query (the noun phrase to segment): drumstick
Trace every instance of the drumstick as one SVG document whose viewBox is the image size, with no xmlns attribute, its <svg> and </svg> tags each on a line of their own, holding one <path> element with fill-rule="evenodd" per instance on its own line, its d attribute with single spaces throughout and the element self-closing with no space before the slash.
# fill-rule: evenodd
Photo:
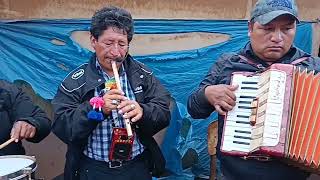
<svg viewBox="0 0 320 180">
<path fill-rule="evenodd" d="M 4 148 L 5 147 L 11 143 L 11 142 L 15 141 L 15 138 L 12 138 L 8 140 L 7 141 L 0 145 L 0 149 Z"/>
<path fill-rule="evenodd" d="M 122 91 L 121 87 L 120 80 L 117 67 L 116 65 L 116 61 L 111 61 L 113 71 L 115 80 L 117 85 L 117 88 Z M 133 135 L 132 132 L 130 121 L 128 118 L 123 119 L 125 120 L 125 122 L 127 133 L 129 138 Z"/>
</svg>

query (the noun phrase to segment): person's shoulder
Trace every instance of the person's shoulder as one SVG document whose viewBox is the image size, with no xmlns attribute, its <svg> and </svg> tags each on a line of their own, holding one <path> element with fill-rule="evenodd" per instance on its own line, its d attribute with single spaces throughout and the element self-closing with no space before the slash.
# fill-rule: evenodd
<svg viewBox="0 0 320 180">
<path fill-rule="evenodd" d="M 238 53 L 230 52 L 229 53 L 225 53 L 221 54 L 215 63 L 216 64 L 218 65 L 231 64 L 234 62 L 235 62 L 239 61 L 240 57 L 239 59 L 239 55 Z"/>
<path fill-rule="evenodd" d="M 4 79 L 0 79 L 0 83 L 1 87 L 13 86 L 11 85 L 14 85 L 10 82 Z"/>
<path fill-rule="evenodd" d="M 239 54 L 234 52 L 230 52 L 226 53 L 221 54 L 220 58 L 219 56 L 219 60 L 227 60 L 232 61 L 236 59 L 239 59 Z"/>
<path fill-rule="evenodd" d="M 318 63 L 320 63 L 320 57 L 314 56 L 310 56 L 309 58 L 314 61 Z"/>
<path fill-rule="evenodd" d="M 3 79 L 0 80 L 0 85 L 1 89 L 4 89 L 9 91 L 16 90 L 19 88 L 13 83 Z"/>
<path fill-rule="evenodd" d="M 67 74 L 67 75 L 61 83 L 61 87 L 68 92 L 71 92 L 80 88 L 86 83 L 86 75 L 87 71 L 88 63 L 83 63 L 85 64 L 82 64 Z"/>
<path fill-rule="evenodd" d="M 140 68 L 140 70 L 149 75 L 152 75 L 153 73 L 153 72 L 149 67 L 144 64 L 140 62 L 136 62 L 139 64 Z"/>
<path fill-rule="evenodd" d="M 143 63 L 136 60 L 132 58 L 131 60 L 133 64 L 135 64 L 138 69 L 138 71 L 143 73 L 147 75 L 153 75 L 153 71 L 146 65 Z"/>
<path fill-rule="evenodd" d="M 22 87 L 20 87 L 13 83 L 3 79 L 1 80 L 0 81 L 0 98 L 12 97 L 13 98 L 17 96 L 19 93 L 20 95 L 22 91 L 23 92 L 21 88 Z"/>
<path fill-rule="evenodd" d="M 314 69 L 320 70 L 320 57 L 313 56 L 309 56 L 308 59 L 309 62 L 309 66 L 314 66 L 309 68 Z"/>
<path fill-rule="evenodd" d="M 308 64 L 320 64 L 320 58 L 316 56 L 311 55 L 311 54 L 304 51 L 296 47 L 293 47 L 296 49 L 294 57 L 294 61 L 296 59 L 302 58 L 306 58 L 307 61 L 303 61 L 306 62 Z"/>
</svg>

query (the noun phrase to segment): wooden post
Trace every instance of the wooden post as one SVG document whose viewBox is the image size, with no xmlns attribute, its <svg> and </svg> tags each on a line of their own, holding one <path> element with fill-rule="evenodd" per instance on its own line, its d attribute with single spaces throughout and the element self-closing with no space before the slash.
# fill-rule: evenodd
<svg viewBox="0 0 320 180">
<path fill-rule="evenodd" d="M 210 156 L 211 160 L 210 161 L 210 180 L 215 180 L 216 178 L 216 150 L 218 134 L 218 121 L 216 120 L 209 125 L 208 130 L 208 152 Z"/>
</svg>

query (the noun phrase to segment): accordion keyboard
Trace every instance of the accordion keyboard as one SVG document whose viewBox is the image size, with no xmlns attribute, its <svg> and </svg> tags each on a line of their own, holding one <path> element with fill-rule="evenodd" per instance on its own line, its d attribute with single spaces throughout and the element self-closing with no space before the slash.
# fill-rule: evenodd
<svg viewBox="0 0 320 180">
<path fill-rule="evenodd" d="M 227 151 L 236 151 L 249 152 L 251 148 L 250 144 L 251 138 L 252 128 L 250 124 L 250 117 L 252 110 L 251 104 L 253 100 L 256 96 L 258 92 L 258 88 L 259 76 L 246 76 L 242 74 L 234 74 L 232 81 L 232 85 L 239 85 L 239 88 L 235 91 L 236 99 L 236 105 L 233 110 L 229 111 L 225 120 L 222 149 L 222 150 Z"/>
</svg>

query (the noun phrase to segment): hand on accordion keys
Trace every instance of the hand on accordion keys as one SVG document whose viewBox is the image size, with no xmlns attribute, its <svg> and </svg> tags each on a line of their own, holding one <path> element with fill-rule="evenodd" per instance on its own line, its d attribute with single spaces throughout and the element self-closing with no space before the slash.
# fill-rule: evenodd
<svg viewBox="0 0 320 180">
<path fill-rule="evenodd" d="M 227 113 L 225 112 L 232 110 L 236 103 L 236 97 L 234 91 L 237 90 L 238 87 L 239 86 L 219 84 L 221 85 L 211 85 L 206 87 L 205 90 L 205 95 L 210 104 L 212 105 L 219 114 L 224 115 Z"/>
</svg>

